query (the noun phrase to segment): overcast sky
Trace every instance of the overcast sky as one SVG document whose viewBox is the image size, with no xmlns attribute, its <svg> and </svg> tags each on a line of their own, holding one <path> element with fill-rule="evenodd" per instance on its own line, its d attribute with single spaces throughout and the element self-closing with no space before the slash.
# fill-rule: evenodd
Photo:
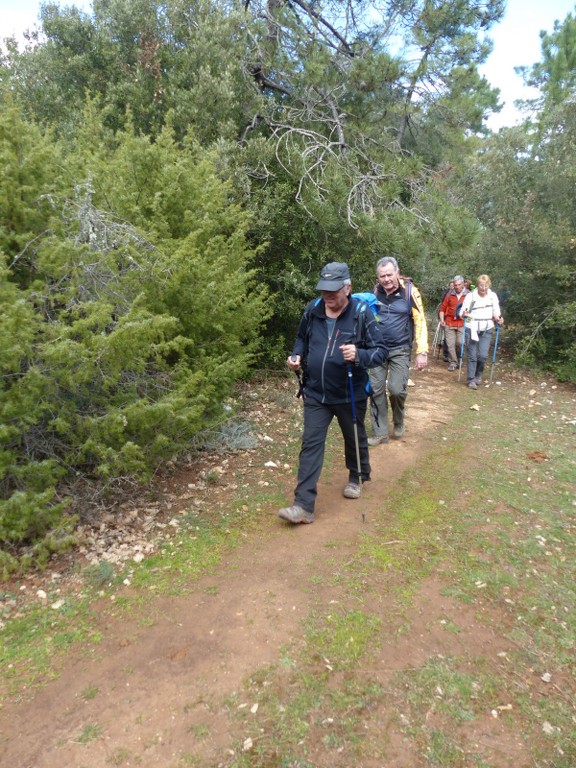
<svg viewBox="0 0 576 768">
<path fill-rule="evenodd" d="M 481 69 L 482 73 L 492 85 L 501 90 L 500 101 L 505 103 L 503 110 L 489 120 L 490 127 L 494 129 L 515 123 L 519 116 L 513 106 L 514 100 L 534 95 L 530 90 L 523 87 L 522 79 L 514 73 L 514 67 L 533 64 L 540 60 L 541 53 L 539 31 L 552 32 L 555 20 L 563 21 L 569 13 L 575 14 L 576 0 L 508 0 L 504 20 L 490 30 L 489 35 L 494 42 L 494 49 L 486 64 Z"/>
<path fill-rule="evenodd" d="M 489 126 L 494 129 L 515 123 L 519 117 L 513 106 L 514 99 L 526 98 L 531 95 L 529 90 L 524 88 L 520 77 L 515 74 L 513 67 L 532 64 L 540 59 L 540 30 L 552 31 L 555 20 L 563 21 L 569 12 L 575 13 L 576 0 L 508 0 L 506 13 L 502 22 L 489 32 L 496 46 L 488 61 L 480 70 L 492 85 L 501 89 L 501 99 L 505 104 L 503 111 L 490 119 Z M 0 0 L 0 37 L 14 35 L 20 36 L 23 30 L 35 24 L 41 0 Z M 76 0 L 76 2 L 59 2 L 60 5 L 73 5 L 87 9 L 91 7 L 89 0 Z"/>
</svg>

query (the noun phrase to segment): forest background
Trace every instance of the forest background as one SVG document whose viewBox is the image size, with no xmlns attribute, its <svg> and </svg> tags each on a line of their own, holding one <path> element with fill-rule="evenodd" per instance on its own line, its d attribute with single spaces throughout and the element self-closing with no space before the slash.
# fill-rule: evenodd
<svg viewBox="0 0 576 768">
<path fill-rule="evenodd" d="M 31 34 L 25 46 L 6 39 L 0 61 L 0 243 L 1 349 L 0 432 L 0 568 L 4 574 L 42 562 L 72 542 L 79 497 L 96 505 L 118 486 L 148 479 L 165 459 L 202 442 L 207 427 L 232 425 L 228 401 L 234 383 L 256 368 L 283 366 L 302 308 L 313 294 L 319 268 L 328 261 L 347 260 L 359 291 L 372 285 L 376 258 L 392 254 L 420 287 L 432 312 L 455 268 L 471 276 L 487 271 L 504 300 L 509 341 L 519 364 L 545 367 L 562 380 L 576 382 L 576 219 L 573 199 L 576 176 L 576 19 L 572 13 L 542 37 L 542 60 L 523 70 L 525 81 L 539 90 L 522 125 L 490 133 L 485 120 L 498 106 L 498 92 L 478 73 L 490 50 L 489 30 L 503 16 L 504 0 L 402 0 L 311 3 L 300 0 L 253 2 L 95 0 L 91 12 L 47 3 L 41 7 L 42 36 Z"/>
</svg>

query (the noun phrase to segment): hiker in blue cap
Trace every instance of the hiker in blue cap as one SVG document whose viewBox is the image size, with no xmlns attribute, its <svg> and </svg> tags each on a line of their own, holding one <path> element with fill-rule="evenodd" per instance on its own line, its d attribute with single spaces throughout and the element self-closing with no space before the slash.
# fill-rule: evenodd
<svg viewBox="0 0 576 768">
<path fill-rule="evenodd" d="M 337 418 L 344 440 L 346 466 L 348 470 L 348 481 L 343 490 L 345 498 L 358 499 L 361 492 L 361 483 L 371 479 L 367 437 L 364 422 L 367 406 L 368 368 L 381 365 L 388 353 L 373 312 L 365 302 L 351 296 L 351 281 L 348 265 L 344 263 L 331 263 L 322 268 L 316 288 L 321 292 L 321 297 L 309 303 L 302 316 L 293 350 L 287 361 L 288 368 L 297 372 L 302 371 L 302 390 L 304 405 L 304 426 L 299 461 L 298 476 L 293 505 L 279 510 L 279 517 L 293 524 L 313 522 L 318 482 L 323 464 L 327 432 L 333 417 Z"/>
</svg>

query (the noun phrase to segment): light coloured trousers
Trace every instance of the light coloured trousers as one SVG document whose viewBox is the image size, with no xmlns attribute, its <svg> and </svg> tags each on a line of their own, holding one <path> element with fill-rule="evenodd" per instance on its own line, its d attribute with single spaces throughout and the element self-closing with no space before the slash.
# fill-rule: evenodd
<svg viewBox="0 0 576 768">
<path fill-rule="evenodd" d="M 410 348 L 389 350 L 388 359 L 380 366 L 369 370 L 371 389 L 371 418 L 373 435 L 379 437 L 388 435 L 388 396 L 390 401 L 394 426 L 402 426 L 404 421 L 405 407 L 410 361 Z"/>
<path fill-rule="evenodd" d="M 459 363 L 459 359 L 462 346 L 463 327 L 455 327 L 445 326 L 444 330 L 446 343 L 448 351 L 449 362 L 457 367 Z"/>
</svg>

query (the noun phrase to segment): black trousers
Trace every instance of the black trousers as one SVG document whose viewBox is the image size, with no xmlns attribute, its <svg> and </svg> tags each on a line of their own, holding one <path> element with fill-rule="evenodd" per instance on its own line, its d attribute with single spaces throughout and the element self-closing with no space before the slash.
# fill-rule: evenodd
<svg viewBox="0 0 576 768">
<path fill-rule="evenodd" d="M 322 470 L 328 429 L 334 417 L 337 418 L 344 440 L 346 466 L 348 470 L 350 482 L 359 483 L 352 405 L 348 404 L 327 405 L 308 399 L 304 403 L 304 427 L 300 452 L 297 485 L 295 489 L 294 501 L 304 509 L 313 513 L 317 494 L 317 484 Z M 370 465 L 365 420 L 368 400 L 364 399 L 355 404 L 362 482 L 370 480 Z"/>
</svg>

